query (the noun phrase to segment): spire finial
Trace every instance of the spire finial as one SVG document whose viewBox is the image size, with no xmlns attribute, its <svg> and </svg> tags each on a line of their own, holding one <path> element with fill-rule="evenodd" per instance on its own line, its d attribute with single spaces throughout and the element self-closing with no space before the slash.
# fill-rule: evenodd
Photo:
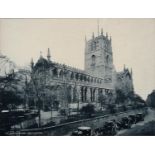
<svg viewBox="0 0 155 155">
<path fill-rule="evenodd" d="M 101 35 L 103 35 L 103 28 L 101 28 Z"/>
<path fill-rule="evenodd" d="M 99 37 L 99 20 L 98 18 L 97 23 L 98 35 Z"/>
<path fill-rule="evenodd" d="M 110 37 L 110 43 L 112 40 L 111 35 Z"/>
<path fill-rule="evenodd" d="M 108 33 L 106 31 L 106 36 L 108 39 Z"/>
<path fill-rule="evenodd" d="M 31 59 L 31 66 L 32 70 L 34 66 L 34 62 L 32 57 Z"/>
<path fill-rule="evenodd" d="M 48 48 L 47 57 L 48 61 L 50 61 L 51 56 L 50 52 L 50 48 Z"/>
<path fill-rule="evenodd" d="M 44 57 L 42 55 L 42 51 L 40 51 L 40 58 Z"/>
<path fill-rule="evenodd" d="M 35 63 L 33 61 L 33 58 L 31 58 L 31 63 Z"/>
<path fill-rule="evenodd" d="M 125 64 L 124 63 L 124 72 L 126 68 Z"/>
<path fill-rule="evenodd" d="M 132 71 L 132 67 L 131 69 L 131 77 L 133 73 Z"/>
<path fill-rule="evenodd" d="M 94 40 L 94 33 L 93 31 L 92 37 Z"/>
</svg>

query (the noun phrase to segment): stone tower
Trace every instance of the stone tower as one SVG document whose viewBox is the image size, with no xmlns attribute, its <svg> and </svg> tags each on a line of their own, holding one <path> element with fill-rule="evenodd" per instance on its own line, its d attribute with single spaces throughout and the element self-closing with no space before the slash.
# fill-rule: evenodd
<svg viewBox="0 0 155 155">
<path fill-rule="evenodd" d="M 107 32 L 105 36 L 103 33 L 103 29 L 102 29 L 100 34 L 96 37 L 94 36 L 94 32 L 91 39 L 87 41 L 85 38 L 85 70 L 87 73 L 97 77 L 103 78 L 106 84 L 107 83 L 112 83 L 113 75 L 113 57 L 111 41 L 111 36 L 109 39 Z"/>
</svg>

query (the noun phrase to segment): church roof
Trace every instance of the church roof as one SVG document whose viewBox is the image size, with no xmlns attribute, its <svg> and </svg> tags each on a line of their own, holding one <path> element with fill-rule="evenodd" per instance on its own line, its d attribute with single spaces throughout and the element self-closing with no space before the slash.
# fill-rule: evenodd
<svg viewBox="0 0 155 155">
<path fill-rule="evenodd" d="M 48 68 L 50 64 L 50 62 L 41 56 L 35 65 L 35 68 L 43 67 Z"/>
<path fill-rule="evenodd" d="M 117 72 L 117 77 L 119 78 L 123 78 L 127 76 L 129 76 L 131 79 L 131 72 L 130 74 L 129 69 L 124 69 L 123 71 L 119 72 Z"/>
</svg>

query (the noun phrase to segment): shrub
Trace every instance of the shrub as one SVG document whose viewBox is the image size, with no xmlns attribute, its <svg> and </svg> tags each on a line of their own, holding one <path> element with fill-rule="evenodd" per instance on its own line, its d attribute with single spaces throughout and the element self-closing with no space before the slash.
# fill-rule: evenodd
<svg viewBox="0 0 155 155">
<path fill-rule="evenodd" d="M 114 114 L 112 113 L 116 113 L 117 109 L 116 111 L 116 105 L 114 104 L 108 104 L 108 105 L 107 109 L 111 112 L 110 113 Z"/>
<path fill-rule="evenodd" d="M 79 110 L 82 111 L 80 112 L 86 115 L 91 116 L 93 116 L 91 115 L 95 113 L 95 109 L 94 105 L 90 104 L 87 105 L 81 108 L 83 109 Z"/>
</svg>

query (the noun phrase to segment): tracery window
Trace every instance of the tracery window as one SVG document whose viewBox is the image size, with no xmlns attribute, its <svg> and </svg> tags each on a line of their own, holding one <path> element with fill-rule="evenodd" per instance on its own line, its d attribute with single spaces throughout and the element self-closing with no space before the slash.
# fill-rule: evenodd
<svg viewBox="0 0 155 155">
<path fill-rule="evenodd" d="M 92 66 L 95 66 L 96 62 L 96 56 L 94 55 L 92 55 L 91 59 L 92 57 Z"/>
</svg>

